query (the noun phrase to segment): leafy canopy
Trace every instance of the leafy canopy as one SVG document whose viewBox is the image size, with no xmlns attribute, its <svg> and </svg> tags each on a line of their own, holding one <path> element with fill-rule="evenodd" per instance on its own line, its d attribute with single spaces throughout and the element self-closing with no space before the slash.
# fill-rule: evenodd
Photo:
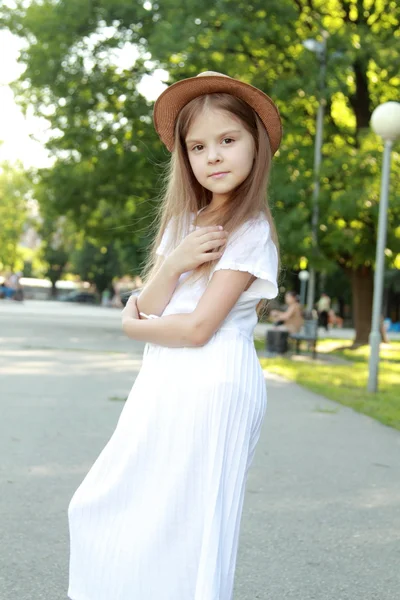
<svg viewBox="0 0 400 600">
<path fill-rule="evenodd" d="M 33 103 L 38 114 L 48 117 L 54 134 L 48 145 L 57 160 L 53 168 L 41 174 L 45 189 L 40 198 L 43 210 L 54 210 L 74 220 L 79 228 L 103 245 L 117 238 L 136 246 L 142 254 L 151 233 L 149 229 L 159 188 L 160 164 L 167 157 L 151 126 L 152 104 L 139 93 L 142 77 L 162 67 L 169 73 L 170 82 L 208 70 L 221 71 L 260 87 L 276 100 L 283 118 L 284 136 L 271 181 L 270 195 L 280 234 L 284 263 L 298 265 L 303 256 L 318 268 L 326 269 L 335 263 L 350 269 L 373 265 L 375 252 L 382 144 L 368 128 L 373 107 L 399 96 L 400 5 L 394 0 L 256 0 L 250 3 L 239 0 L 136 2 L 124 0 L 100 0 L 93 2 L 78 0 L 42 0 L 27 5 L 20 1 L 12 12 L 3 8 L 5 24 L 28 41 L 21 58 L 27 69 L 15 88 L 21 103 Z M 321 178 L 320 215 L 317 253 L 311 249 L 310 224 L 316 108 L 318 103 L 319 69 L 318 58 L 301 44 L 308 38 L 320 39 L 322 29 L 329 33 L 325 96 L 326 110 Z M 388 263 L 395 264 L 400 251 L 400 203 L 398 185 L 393 185 L 389 212 Z M 400 162 L 394 152 L 392 182 L 399 182 Z"/>
<path fill-rule="evenodd" d="M 18 246 L 22 235 L 28 222 L 28 213 L 27 204 L 30 197 L 30 183 L 21 167 L 3 163 L 0 167 L 0 271 L 5 270 L 11 270 L 15 269 L 20 257 Z"/>
</svg>

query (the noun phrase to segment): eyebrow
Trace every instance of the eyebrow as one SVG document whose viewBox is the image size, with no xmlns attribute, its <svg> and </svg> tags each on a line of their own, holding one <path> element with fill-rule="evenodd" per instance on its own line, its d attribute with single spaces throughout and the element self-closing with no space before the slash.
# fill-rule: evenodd
<svg viewBox="0 0 400 600">
<path fill-rule="evenodd" d="M 239 130 L 228 130 L 217 135 L 214 137 L 221 138 L 226 137 L 230 134 L 237 134 L 242 132 Z M 202 141 L 199 139 L 186 139 L 185 142 L 188 145 L 194 143 L 194 142 L 199 143 Z"/>
</svg>

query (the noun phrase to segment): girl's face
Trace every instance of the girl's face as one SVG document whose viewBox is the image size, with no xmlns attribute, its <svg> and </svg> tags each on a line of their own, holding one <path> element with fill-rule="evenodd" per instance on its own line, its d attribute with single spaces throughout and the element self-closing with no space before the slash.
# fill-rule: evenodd
<svg viewBox="0 0 400 600">
<path fill-rule="evenodd" d="M 255 147 L 253 137 L 238 118 L 230 113 L 222 110 L 207 108 L 195 117 L 188 131 L 185 142 L 191 167 L 198 182 L 213 194 L 213 201 L 222 203 L 228 199 L 230 193 L 240 185 L 248 176 L 252 168 L 255 154 Z"/>
</svg>

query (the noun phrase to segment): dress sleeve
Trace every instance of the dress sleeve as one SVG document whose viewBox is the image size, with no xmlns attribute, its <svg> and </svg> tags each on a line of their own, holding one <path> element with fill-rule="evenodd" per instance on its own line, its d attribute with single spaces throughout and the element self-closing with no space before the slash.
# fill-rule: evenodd
<svg viewBox="0 0 400 600">
<path fill-rule="evenodd" d="M 278 255 L 276 247 L 271 238 L 269 222 L 265 219 L 258 219 L 246 223 L 236 231 L 228 242 L 224 253 L 213 271 L 224 270 L 236 270 L 250 273 L 257 278 L 246 292 L 247 297 L 253 297 L 259 299 L 271 299 L 276 297 L 278 293 L 277 281 L 278 261 Z"/>
<path fill-rule="evenodd" d="M 172 244 L 172 218 L 168 223 L 163 234 L 161 241 L 159 245 L 156 250 L 156 254 L 162 256 L 166 257 L 173 251 Z"/>
</svg>

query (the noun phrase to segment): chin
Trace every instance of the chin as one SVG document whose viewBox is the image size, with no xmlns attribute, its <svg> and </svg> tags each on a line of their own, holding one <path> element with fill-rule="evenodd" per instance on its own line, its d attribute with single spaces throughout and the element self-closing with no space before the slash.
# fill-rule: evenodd
<svg viewBox="0 0 400 600">
<path fill-rule="evenodd" d="M 205 185 L 204 187 L 208 190 L 213 193 L 220 194 L 228 194 L 232 192 L 237 186 L 227 185 L 215 185 L 215 184 L 211 186 L 209 185 Z"/>
</svg>

